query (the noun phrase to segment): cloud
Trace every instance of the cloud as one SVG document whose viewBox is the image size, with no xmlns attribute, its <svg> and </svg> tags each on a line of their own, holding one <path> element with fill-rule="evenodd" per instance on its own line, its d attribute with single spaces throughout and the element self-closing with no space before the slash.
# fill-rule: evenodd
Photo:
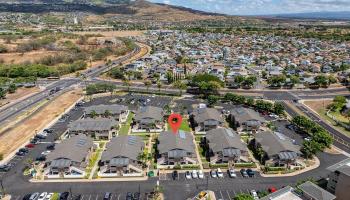
<svg viewBox="0 0 350 200">
<path fill-rule="evenodd" d="M 350 11 L 350 0 L 149 0 L 155 2 L 165 3 L 174 5 L 178 5 L 195 9 L 214 12 L 237 15 L 245 15 L 266 14 L 289 13 L 309 12 L 326 11 Z"/>
</svg>

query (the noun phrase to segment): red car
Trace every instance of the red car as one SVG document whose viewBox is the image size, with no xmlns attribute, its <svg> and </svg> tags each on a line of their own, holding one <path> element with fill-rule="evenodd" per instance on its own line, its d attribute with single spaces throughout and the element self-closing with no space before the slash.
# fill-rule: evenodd
<svg viewBox="0 0 350 200">
<path fill-rule="evenodd" d="M 278 190 L 274 187 L 269 187 L 268 189 L 269 193 L 273 193 L 277 191 Z"/>
<path fill-rule="evenodd" d="M 27 148 L 34 148 L 35 146 L 36 145 L 30 143 L 25 146 Z"/>
</svg>

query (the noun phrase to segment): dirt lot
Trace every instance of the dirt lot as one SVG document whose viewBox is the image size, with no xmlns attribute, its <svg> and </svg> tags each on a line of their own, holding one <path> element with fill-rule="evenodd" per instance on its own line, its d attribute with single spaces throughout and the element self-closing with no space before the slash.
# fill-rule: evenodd
<svg viewBox="0 0 350 200">
<path fill-rule="evenodd" d="M 19 99 L 28 95 L 33 94 L 40 91 L 41 90 L 37 87 L 32 87 L 34 88 L 18 88 L 15 93 L 6 95 L 6 99 L 1 99 L 0 102 L 0 107 L 13 101 Z"/>
<path fill-rule="evenodd" d="M 33 63 L 47 56 L 52 55 L 58 54 L 60 52 L 50 51 L 41 50 L 39 51 L 33 51 L 25 53 L 1 53 L 0 55 L 0 59 L 3 63 L 12 64 L 21 64 L 26 62 L 30 62 Z"/>
<path fill-rule="evenodd" d="M 326 107 L 332 103 L 332 100 L 323 100 L 321 101 L 304 101 L 304 104 L 308 106 L 313 110 L 317 112 L 318 112 L 322 109 L 328 108 Z"/>
<path fill-rule="evenodd" d="M 46 127 L 48 123 L 49 123 L 59 116 L 64 110 L 68 108 L 79 99 L 82 95 L 82 90 L 75 90 L 66 93 L 55 99 L 44 107 L 39 111 L 35 114 L 29 118 L 23 121 L 19 124 L 11 129 L 5 132 L 0 134 L 0 154 L 3 154 L 5 157 L 27 142 L 34 135 L 36 130 L 40 130 Z"/>
<path fill-rule="evenodd" d="M 138 36 L 143 35 L 145 31 L 100 31 L 85 31 L 83 32 L 76 32 L 74 33 L 83 35 L 88 34 L 100 34 L 106 37 L 123 37 L 134 36 Z"/>
</svg>

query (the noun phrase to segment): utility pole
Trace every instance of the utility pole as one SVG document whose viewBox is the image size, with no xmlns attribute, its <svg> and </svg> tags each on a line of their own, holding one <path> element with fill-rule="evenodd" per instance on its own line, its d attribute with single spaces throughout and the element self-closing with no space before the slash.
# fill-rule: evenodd
<svg viewBox="0 0 350 200">
<path fill-rule="evenodd" d="M 141 192 L 140 183 L 138 186 L 138 191 L 141 196 L 140 190 Z"/>
<path fill-rule="evenodd" d="M 73 196 L 71 187 L 69 188 L 70 194 L 71 199 L 73 199 Z"/>
</svg>

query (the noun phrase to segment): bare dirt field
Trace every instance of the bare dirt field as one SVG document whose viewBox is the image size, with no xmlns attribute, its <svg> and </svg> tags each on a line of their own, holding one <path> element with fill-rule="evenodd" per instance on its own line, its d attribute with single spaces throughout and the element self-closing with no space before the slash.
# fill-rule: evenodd
<svg viewBox="0 0 350 200">
<path fill-rule="evenodd" d="M 121 37 L 136 36 L 140 36 L 144 34 L 146 32 L 144 31 L 84 31 L 82 32 L 76 32 L 74 33 L 82 35 L 89 34 L 100 34 L 106 37 Z"/>
<path fill-rule="evenodd" d="M 44 128 L 52 121 L 56 118 L 74 103 L 82 96 L 82 90 L 73 90 L 62 95 L 55 99 L 44 107 L 39 111 L 32 116 L 26 119 L 16 126 L 9 130 L 0 134 L 0 154 L 3 154 L 5 157 L 27 142 L 32 137 L 35 135 L 36 130 L 40 130 Z"/>
<path fill-rule="evenodd" d="M 316 112 L 318 112 L 322 109 L 324 110 L 329 105 L 332 103 L 332 100 L 320 100 L 316 101 L 304 101 L 304 104 L 308 106 L 313 110 Z"/>
<path fill-rule="evenodd" d="M 0 55 L 0 59 L 3 63 L 10 64 L 21 64 L 26 62 L 30 62 L 33 63 L 47 56 L 52 55 L 58 54 L 58 52 L 56 51 L 52 51 L 41 50 L 37 51 L 33 51 L 25 53 L 1 53 Z"/>
<path fill-rule="evenodd" d="M 1 99 L 0 102 L 0 108 L 11 102 L 19 99 L 29 95 L 40 91 L 41 90 L 37 87 L 34 87 L 30 88 L 18 88 L 15 93 L 6 95 L 6 99 Z"/>
</svg>

